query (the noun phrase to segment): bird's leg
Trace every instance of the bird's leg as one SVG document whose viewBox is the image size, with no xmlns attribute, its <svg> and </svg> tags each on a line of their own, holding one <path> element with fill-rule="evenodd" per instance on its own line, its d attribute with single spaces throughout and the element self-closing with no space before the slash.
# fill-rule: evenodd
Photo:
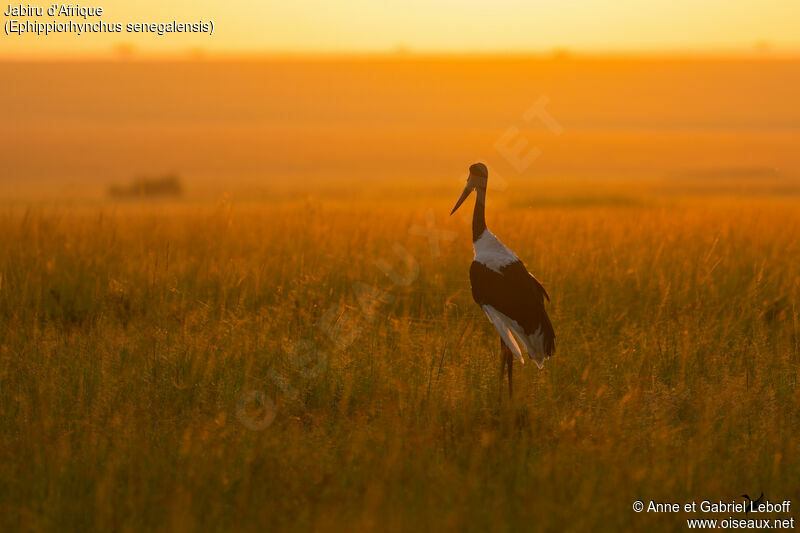
<svg viewBox="0 0 800 533">
<path fill-rule="evenodd" d="M 513 365 L 513 355 L 510 349 L 506 348 L 506 353 L 508 369 L 508 376 L 509 398 L 513 397 L 513 385 L 512 381 Z"/>
<path fill-rule="evenodd" d="M 501 369 L 499 377 L 500 377 L 500 387 L 499 391 L 502 399 L 503 380 L 505 373 L 505 368 L 508 361 L 506 354 L 506 350 L 507 348 L 501 337 L 500 342 L 500 357 Z"/>
<path fill-rule="evenodd" d="M 500 340 L 501 346 L 500 354 L 501 362 L 501 374 L 500 372 L 501 390 L 502 388 L 502 383 L 505 372 L 506 364 L 508 368 L 508 377 L 509 395 L 511 398 L 512 390 L 513 355 L 511 351 L 502 339 Z"/>
</svg>

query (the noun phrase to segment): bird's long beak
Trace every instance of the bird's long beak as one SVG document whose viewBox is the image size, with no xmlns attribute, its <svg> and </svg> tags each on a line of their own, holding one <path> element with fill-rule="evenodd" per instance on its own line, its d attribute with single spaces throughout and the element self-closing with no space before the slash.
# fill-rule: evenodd
<svg viewBox="0 0 800 533">
<path fill-rule="evenodd" d="M 461 195 L 457 201 L 450 214 L 451 216 L 455 212 L 466 199 L 474 188 L 471 185 L 468 181 Z"/>
</svg>

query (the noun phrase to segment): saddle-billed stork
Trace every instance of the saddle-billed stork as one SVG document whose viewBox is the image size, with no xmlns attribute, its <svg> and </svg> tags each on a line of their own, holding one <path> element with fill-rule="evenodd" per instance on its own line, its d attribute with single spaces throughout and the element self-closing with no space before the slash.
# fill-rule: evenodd
<svg viewBox="0 0 800 533">
<path fill-rule="evenodd" d="M 551 300 L 540 282 L 528 272 L 522 261 L 487 229 L 485 221 L 485 203 L 488 179 L 488 169 L 482 162 L 471 165 L 465 188 L 451 211 L 452 216 L 473 190 L 477 191 L 472 223 L 474 258 L 470 268 L 470 278 L 473 298 L 482 309 L 500 334 L 501 381 L 507 365 L 509 393 L 512 396 L 512 354 L 524 365 L 524 359 L 520 347 L 520 343 L 531 359 L 542 369 L 545 360 L 553 354 L 555 347 L 555 333 L 544 306 L 544 299 Z"/>
</svg>

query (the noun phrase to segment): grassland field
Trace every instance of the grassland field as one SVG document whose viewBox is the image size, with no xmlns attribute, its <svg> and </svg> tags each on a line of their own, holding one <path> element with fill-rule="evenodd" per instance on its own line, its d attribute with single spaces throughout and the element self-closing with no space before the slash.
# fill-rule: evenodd
<svg viewBox="0 0 800 533">
<path fill-rule="evenodd" d="M 6 207 L 0 215 L 0 518 L 3 530 L 110 530 L 377 531 L 440 530 L 464 531 L 681 529 L 684 516 L 636 514 L 632 501 L 730 500 L 763 490 L 771 499 L 790 499 L 799 493 L 800 402 L 799 213 L 793 195 L 667 194 L 599 184 L 557 188 L 540 185 L 498 193 L 489 208 L 489 225 L 544 283 L 553 298 L 549 310 L 557 332 L 557 352 L 541 372 L 532 364 L 516 367 L 514 401 L 501 395 L 497 336 L 470 296 L 467 273 L 471 256 L 468 217 L 446 216 L 459 186 L 419 188 L 416 200 L 387 193 L 347 200 L 301 195 L 270 203 L 226 198 L 214 204 L 101 203 Z M 435 249 L 419 231 L 430 215 L 442 235 Z M 394 281 L 375 264 L 380 259 L 392 266 Z"/>
<path fill-rule="evenodd" d="M 634 513 L 632 502 L 740 501 L 743 493 L 800 506 L 800 150 L 800 62 L 793 59 L 581 58 L 343 58 L 254 61 L 128 61 L 0 62 L 0 185 L 0 531 L 683 531 L 686 518 L 729 517 Z M 556 353 L 541 372 L 533 364 L 515 365 L 513 401 L 501 389 L 498 336 L 470 296 L 470 202 L 448 217 L 471 163 L 480 160 L 490 165 L 488 227 L 521 257 L 553 297 L 548 309 L 556 331 Z M 150 175 L 178 175 L 185 196 L 167 200 L 114 200 L 106 191 Z M 542 153 L 524 173 L 514 169 L 496 145 L 510 130 Z M 543 96 L 561 134 L 523 117 Z"/>
</svg>

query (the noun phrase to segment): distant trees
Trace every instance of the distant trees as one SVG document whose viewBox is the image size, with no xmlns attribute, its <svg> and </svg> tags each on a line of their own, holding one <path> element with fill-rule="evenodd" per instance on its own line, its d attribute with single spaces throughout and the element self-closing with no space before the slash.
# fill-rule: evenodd
<svg viewBox="0 0 800 533">
<path fill-rule="evenodd" d="M 120 186 L 113 186 L 109 188 L 109 196 L 116 198 L 143 198 L 180 197 L 183 193 L 183 188 L 179 177 L 174 174 L 169 174 L 160 176 L 148 176 L 138 177 L 132 180 L 131 184 Z"/>
</svg>

